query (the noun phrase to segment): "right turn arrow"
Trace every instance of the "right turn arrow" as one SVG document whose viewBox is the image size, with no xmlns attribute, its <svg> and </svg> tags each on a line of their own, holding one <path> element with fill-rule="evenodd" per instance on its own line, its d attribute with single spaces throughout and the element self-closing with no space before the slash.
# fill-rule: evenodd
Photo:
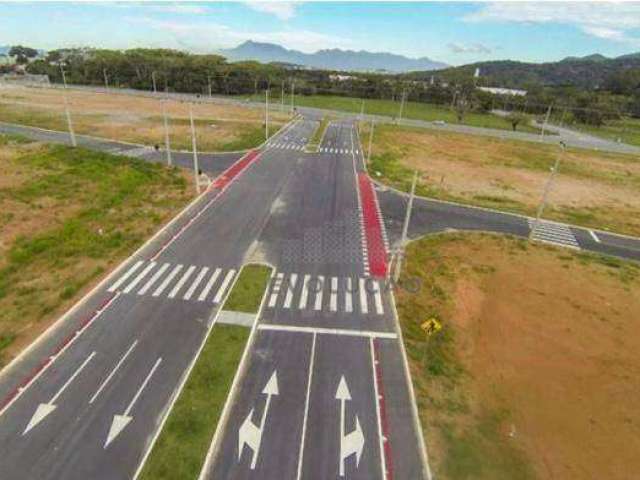
<svg viewBox="0 0 640 480">
<path fill-rule="evenodd" d="M 346 402 L 351 400 L 350 392 L 344 376 L 342 376 L 337 389 L 335 398 L 341 402 L 340 417 L 340 448 L 339 471 L 339 476 L 344 477 L 345 473 L 345 461 L 351 454 L 356 454 L 356 468 L 358 467 L 365 443 L 363 434 L 357 414 L 355 420 L 356 425 L 353 431 L 345 435 L 345 406 Z"/>
</svg>

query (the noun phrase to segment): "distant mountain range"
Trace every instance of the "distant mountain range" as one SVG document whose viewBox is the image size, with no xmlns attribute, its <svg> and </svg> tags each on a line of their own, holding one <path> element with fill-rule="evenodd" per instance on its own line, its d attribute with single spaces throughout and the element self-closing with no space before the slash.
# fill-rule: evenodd
<svg viewBox="0 0 640 480">
<path fill-rule="evenodd" d="M 444 68 L 449 65 L 424 57 L 415 59 L 396 54 L 334 49 L 321 50 L 310 54 L 294 50 L 290 50 L 276 44 L 247 41 L 234 48 L 220 50 L 220 54 L 232 61 L 254 60 L 263 63 L 277 62 L 297 65 L 312 68 L 345 71 L 383 71 L 395 73 L 432 70 Z"/>
<path fill-rule="evenodd" d="M 560 86 L 567 85 L 588 88 L 596 88 L 600 86 L 613 74 L 632 68 L 640 68 L 640 52 L 613 58 L 609 58 L 599 54 L 595 54 L 582 57 L 568 57 L 558 62 L 536 63 L 527 63 L 508 60 L 502 61 L 489 61 L 448 68 L 437 72 L 435 76 L 451 81 L 472 75 L 479 68 L 481 84 L 511 88 L 526 88 L 535 84 L 549 86 Z M 425 72 L 409 74 L 412 78 L 429 79 L 435 72 Z"/>
</svg>

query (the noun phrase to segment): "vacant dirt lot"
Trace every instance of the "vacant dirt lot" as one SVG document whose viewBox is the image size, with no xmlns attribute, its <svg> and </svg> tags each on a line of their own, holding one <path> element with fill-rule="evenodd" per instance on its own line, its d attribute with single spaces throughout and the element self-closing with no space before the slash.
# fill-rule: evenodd
<svg viewBox="0 0 640 480">
<path fill-rule="evenodd" d="M 19 138 L 0 135 L 0 367 L 26 346 L 85 292 L 192 199 L 191 175 L 184 174 L 179 170 L 79 149 L 31 143 Z"/>
<path fill-rule="evenodd" d="M 400 188 L 407 190 L 413 169 L 418 169 L 422 175 L 420 193 L 430 196 L 527 214 L 534 214 L 551 168 L 560 152 L 559 147 L 528 142 L 494 139 L 485 137 L 388 126 L 380 126 L 376 131 L 372 161 L 370 169 L 381 173 L 382 179 Z M 587 150 L 569 149 L 562 158 L 545 217 L 562 221 L 640 236 L 640 157 L 611 154 Z"/>
<path fill-rule="evenodd" d="M 87 91 L 68 89 L 68 98 L 74 126 L 77 133 L 87 134 L 137 143 L 164 145 L 164 129 L 162 113 L 162 102 L 154 98 L 114 93 L 93 93 Z M 192 105 L 197 128 L 198 148 L 202 150 L 218 151 L 239 150 L 258 146 L 264 139 L 264 112 L 259 109 L 230 104 L 201 103 Z M 61 89 L 32 88 L 4 86 L 0 90 L 0 118 L 4 121 L 60 130 L 67 130 L 63 93 Z M 166 101 L 166 109 L 169 119 L 172 148 L 191 149 L 188 102 Z M 274 112 L 271 119 L 275 129 L 289 119 L 284 115 Z"/>
<path fill-rule="evenodd" d="M 398 293 L 398 305 L 432 464 L 439 479 L 591 479 L 626 480 L 636 478 L 640 465 L 640 301 L 640 266 L 539 245 L 527 245 L 524 241 L 480 234 L 456 234 L 428 238 L 412 244 L 404 277 L 418 277 L 423 283 L 420 294 Z M 418 325 L 428 317 L 437 317 L 445 328 L 428 338 Z"/>
</svg>

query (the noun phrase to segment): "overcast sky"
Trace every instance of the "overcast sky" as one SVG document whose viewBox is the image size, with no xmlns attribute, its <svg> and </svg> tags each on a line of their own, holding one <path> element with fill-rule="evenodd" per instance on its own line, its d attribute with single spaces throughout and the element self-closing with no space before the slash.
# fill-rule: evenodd
<svg viewBox="0 0 640 480">
<path fill-rule="evenodd" d="M 454 65 L 492 59 L 509 59 L 540 62 L 596 53 L 613 56 L 640 51 L 640 3 L 528 3 L 524 2 L 498 3 L 257 2 L 188 3 L 14 3 L 0 3 L 0 45 L 22 44 L 47 49 L 74 46 L 90 46 L 110 48 L 164 47 L 208 53 L 218 48 L 235 46 L 246 39 L 275 43 L 309 53 L 323 48 L 335 48 L 391 52 L 413 57 L 425 56 Z"/>
</svg>

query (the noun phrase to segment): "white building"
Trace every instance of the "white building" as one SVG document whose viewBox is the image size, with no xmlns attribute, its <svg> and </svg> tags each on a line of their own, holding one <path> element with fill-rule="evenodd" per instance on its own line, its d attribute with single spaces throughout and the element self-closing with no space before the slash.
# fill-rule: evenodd
<svg viewBox="0 0 640 480">
<path fill-rule="evenodd" d="M 476 87 L 480 90 L 497 95 L 520 96 L 525 96 L 528 92 L 525 90 L 513 89 L 493 87 Z"/>
</svg>

